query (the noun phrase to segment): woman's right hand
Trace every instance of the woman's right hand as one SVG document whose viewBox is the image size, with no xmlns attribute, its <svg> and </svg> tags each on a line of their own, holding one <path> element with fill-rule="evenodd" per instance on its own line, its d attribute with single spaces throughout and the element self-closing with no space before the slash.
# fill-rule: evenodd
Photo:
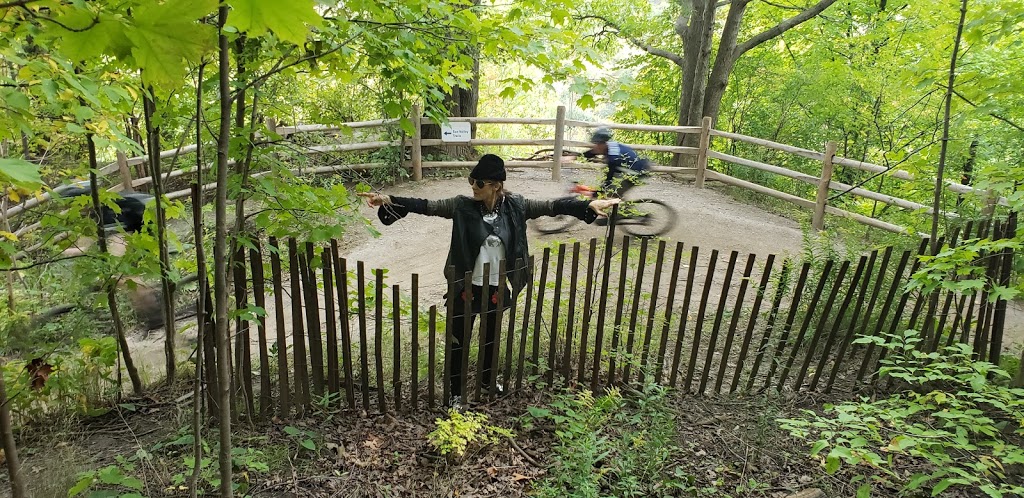
<svg viewBox="0 0 1024 498">
<path fill-rule="evenodd" d="M 382 205 L 388 205 L 392 204 L 390 196 L 385 194 L 369 192 L 359 192 L 357 195 L 367 200 L 367 205 L 371 207 L 378 207 Z"/>
</svg>

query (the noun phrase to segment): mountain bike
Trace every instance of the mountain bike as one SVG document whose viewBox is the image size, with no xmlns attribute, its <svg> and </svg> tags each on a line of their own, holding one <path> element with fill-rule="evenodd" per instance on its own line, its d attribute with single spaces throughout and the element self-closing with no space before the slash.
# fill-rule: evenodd
<svg viewBox="0 0 1024 498">
<path fill-rule="evenodd" d="M 619 205 L 617 212 L 614 216 L 609 213 L 609 223 L 613 223 L 627 233 L 637 237 L 655 237 L 663 235 L 674 227 L 678 218 L 678 213 L 667 204 L 657 199 L 645 198 L 632 199 L 627 195 Z M 553 217 L 545 217 L 535 220 L 535 226 L 538 231 L 545 234 L 564 232 L 581 220 L 570 215 L 560 215 Z M 569 197 L 585 196 L 590 197 L 596 189 L 575 182 L 568 190 L 574 195 Z"/>
</svg>

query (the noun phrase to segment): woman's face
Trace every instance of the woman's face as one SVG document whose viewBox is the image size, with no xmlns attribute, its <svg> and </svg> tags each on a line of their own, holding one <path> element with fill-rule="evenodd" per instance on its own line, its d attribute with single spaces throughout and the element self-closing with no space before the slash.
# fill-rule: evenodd
<svg viewBox="0 0 1024 498">
<path fill-rule="evenodd" d="M 470 185 L 473 192 L 473 199 L 479 201 L 485 201 L 493 198 L 501 188 L 501 183 L 487 180 L 477 180 L 470 177 L 469 180 Z"/>
</svg>

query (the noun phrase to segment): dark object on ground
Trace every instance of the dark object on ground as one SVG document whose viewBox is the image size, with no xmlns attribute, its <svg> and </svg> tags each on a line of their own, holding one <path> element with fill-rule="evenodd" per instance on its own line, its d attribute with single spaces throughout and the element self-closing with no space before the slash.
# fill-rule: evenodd
<svg viewBox="0 0 1024 498">
<path fill-rule="evenodd" d="M 145 210 L 148 203 L 155 198 L 151 194 L 133 193 L 122 193 L 114 202 L 120 207 L 120 213 L 116 213 L 110 208 L 103 206 L 102 211 L 102 221 L 105 229 L 111 229 L 121 225 L 127 233 L 137 233 L 142 229 Z M 56 189 L 57 193 L 62 197 L 91 196 L 92 190 L 87 186 L 72 185 Z"/>
</svg>

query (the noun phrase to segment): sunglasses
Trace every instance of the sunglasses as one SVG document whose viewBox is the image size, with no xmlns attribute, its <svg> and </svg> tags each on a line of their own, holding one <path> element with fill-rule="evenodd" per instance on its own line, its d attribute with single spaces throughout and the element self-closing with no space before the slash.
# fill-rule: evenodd
<svg viewBox="0 0 1024 498">
<path fill-rule="evenodd" d="M 475 185 L 478 189 L 482 189 L 483 188 L 487 185 L 489 185 L 493 182 L 483 180 L 475 179 L 471 177 L 469 178 L 468 178 L 470 186 L 471 185 Z"/>
</svg>

